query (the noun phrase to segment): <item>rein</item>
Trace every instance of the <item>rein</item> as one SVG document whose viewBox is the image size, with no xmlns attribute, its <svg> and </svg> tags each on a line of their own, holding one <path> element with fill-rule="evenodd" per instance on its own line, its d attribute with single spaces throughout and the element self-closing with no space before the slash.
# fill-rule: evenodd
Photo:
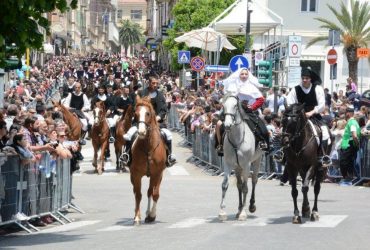
<svg viewBox="0 0 370 250">
<path fill-rule="evenodd" d="M 303 146 L 299 151 L 295 151 L 292 146 L 293 142 L 300 137 L 303 133 L 308 124 L 308 120 L 307 119 L 303 127 L 298 131 L 300 132 L 296 133 L 292 136 L 291 136 L 292 134 L 291 133 L 287 133 L 285 129 L 285 131 L 283 131 L 282 136 L 287 136 L 289 140 L 289 144 L 286 146 L 281 147 L 284 149 L 289 148 L 291 148 L 297 157 L 306 149 L 308 145 L 314 138 L 313 132 L 310 137 L 309 139 Z M 295 131 L 296 130 L 298 130 L 299 124 L 298 122 L 297 122 Z M 290 117 L 294 116 L 295 115 L 290 115 Z M 288 114 L 287 116 L 289 116 Z"/>
<path fill-rule="evenodd" d="M 235 125 L 236 127 L 242 125 L 243 119 L 241 118 L 239 104 L 239 98 L 236 96 L 228 96 L 235 98 L 237 101 L 237 105 L 236 112 L 234 113 L 224 113 L 225 117 L 228 115 L 231 116 L 234 123 L 234 127 Z M 245 134 L 245 127 L 243 127 L 243 133 L 242 131 L 243 136 L 240 142 L 236 145 L 230 140 L 229 131 L 226 131 L 227 135 L 228 142 L 230 143 L 234 150 L 236 156 L 237 164 L 240 165 L 237 152 L 240 145 L 244 142 Z M 238 111 L 240 120 L 237 124 L 236 121 L 236 114 Z"/>
</svg>

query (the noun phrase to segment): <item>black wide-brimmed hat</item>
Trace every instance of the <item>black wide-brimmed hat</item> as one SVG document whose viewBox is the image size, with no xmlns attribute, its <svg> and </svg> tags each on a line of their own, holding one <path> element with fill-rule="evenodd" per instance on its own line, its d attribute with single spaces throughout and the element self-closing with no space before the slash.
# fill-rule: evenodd
<svg viewBox="0 0 370 250">
<path fill-rule="evenodd" d="M 301 77 L 306 76 L 306 77 L 310 77 L 311 79 L 311 83 L 318 84 L 319 86 L 322 82 L 321 78 L 317 73 L 312 70 L 308 68 L 303 68 L 301 72 Z"/>
</svg>

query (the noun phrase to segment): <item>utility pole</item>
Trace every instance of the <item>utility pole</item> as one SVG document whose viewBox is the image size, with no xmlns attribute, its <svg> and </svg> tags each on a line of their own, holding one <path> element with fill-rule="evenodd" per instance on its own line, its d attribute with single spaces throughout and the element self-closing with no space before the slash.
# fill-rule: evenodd
<svg viewBox="0 0 370 250">
<path fill-rule="evenodd" d="M 246 36 L 245 49 L 245 53 L 250 53 L 250 18 L 252 11 L 251 6 L 252 2 L 253 1 L 249 0 L 247 2 L 247 10 L 246 27 Z"/>
</svg>

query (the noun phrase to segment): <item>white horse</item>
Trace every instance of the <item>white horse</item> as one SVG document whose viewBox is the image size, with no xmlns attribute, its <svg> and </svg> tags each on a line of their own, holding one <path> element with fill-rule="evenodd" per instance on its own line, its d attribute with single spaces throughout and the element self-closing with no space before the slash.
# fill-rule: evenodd
<svg viewBox="0 0 370 250">
<path fill-rule="evenodd" d="M 225 118 L 224 124 L 226 133 L 224 139 L 224 178 L 222 184 L 222 199 L 220 207 L 219 219 L 223 221 L 227 219 L 226 211 L 224 211 L 225 205 L 225 197 L 229 182 L 229 177 L 232 170 L 235 171 L 239 196 L 239 201 L 238 212 L 236 215 L 237 220 L 246 220 L 247 216 L 245 208 L 248 189 L 247 181 L 251 170 L 252 172 L 252 192 L 250 200 L 249 210 L 252 214 L 256 210 L 255 201 L 255 188 L 257 183 L 260 164 L 263 152 L 257 147 L 256 149 L 255 137 L 248 125 L 243 119 L 246 115 L 237 96 L 232 94 L 226 94 L 223 99 L 223 103 Z"/>
</svg>

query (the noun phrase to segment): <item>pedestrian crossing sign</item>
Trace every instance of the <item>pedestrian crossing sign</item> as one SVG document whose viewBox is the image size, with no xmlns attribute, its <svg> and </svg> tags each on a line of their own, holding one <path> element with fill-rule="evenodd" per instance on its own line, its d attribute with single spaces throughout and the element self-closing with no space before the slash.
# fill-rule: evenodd
<svg viewBox="0 0 370 250">
<path fill-rule="evenodd" d="M 178 63 L 181 64 L 186 64 L 190 62 L 190 51 L 178 51 Z"/>
</svg>

